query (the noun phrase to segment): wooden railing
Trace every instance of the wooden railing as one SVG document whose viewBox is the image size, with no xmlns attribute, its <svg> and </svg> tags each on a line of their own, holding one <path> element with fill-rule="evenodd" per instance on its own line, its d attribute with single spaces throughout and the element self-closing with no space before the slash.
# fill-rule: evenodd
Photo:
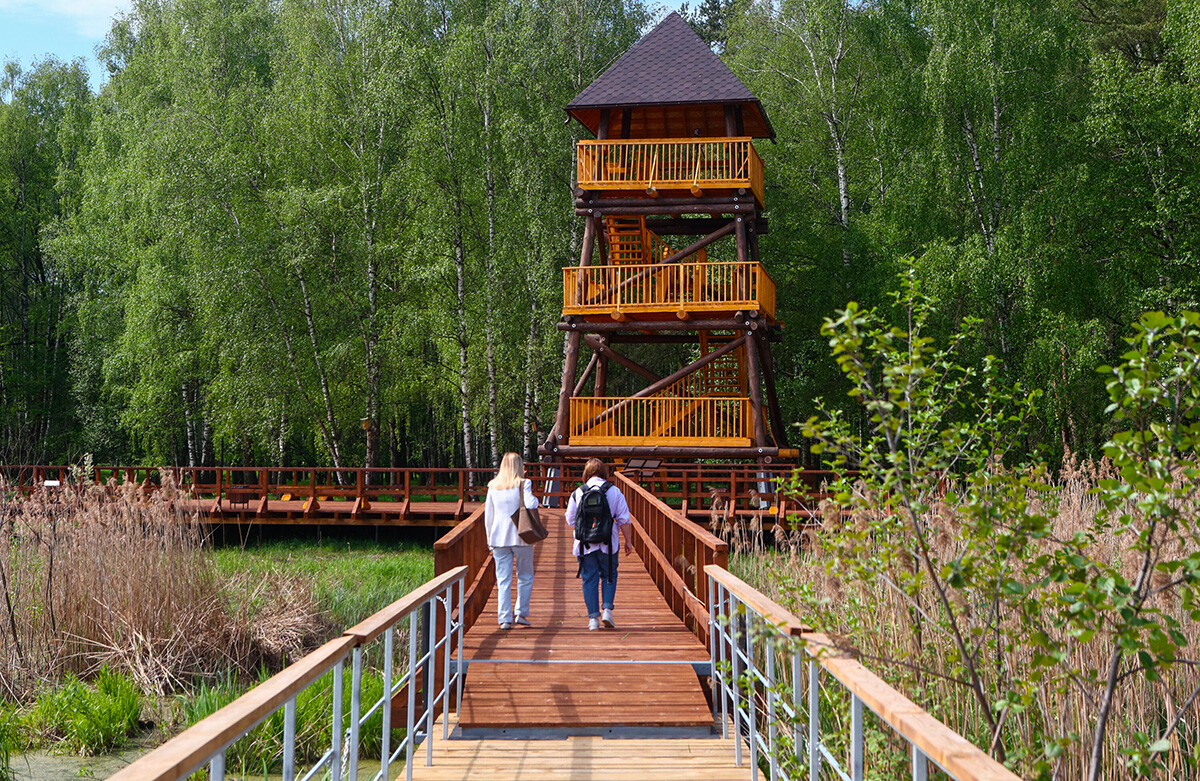
<svg viewBox="0 0 1200 781">
<path fill-rule="evenodd" d="M 654 197 L 661 190 L 686 190 L 697 196 L 709 189 L 747 188 L 751 190 L 760 206 L 764 204 L 762 161 L 748 137 L 728 138 L 610 140 L 584 140 L 577 143 L 577 185 L 584 190 L 641 190 Z"/>
<path fill-rule="evenodd" d="M 464 603 L 464 622 L 467 629 L 471 628 L 483 610 L 489 595 L 495 585 L 495 569 L 491 566 L 492 556 L 487 541 L 484 516 L 485 508 L 481 505 L 464 521 L 434 543 L 434 561 L 435 575 L 440 575 L 460 567 L 466 567 L 466 587 Z"/>
<path fill-rule="evenodd" d="M 259 503 L 283 498 L 368 504 L 373 501 L 456 503 L 465 518 L 467 503 L 481 502 L 486 494 L 486 483 L 496 474 L 494 469 L 432 468 L 354 468 L 249 466 L 192 467 L 96 466 L 82 477 L 98 483 L 135 483 L 150 491 L 158 490 L 165 475 L 171 477 L 176 487 L 194 497 L 223 501 L 250 498 Z M 53 465 L 0 465 L 0 474 L 12 489 L 24 494 L 46 485 L 47 481 L 65 484 L 73 474 L 72 467 Z M 549 477 L 541 463 L 526 464 L 526 472 L 536 494 L 564 498 L 569 495 L 558 479 Z"/>
<path fill-rule="evenodd" d="M 728 544 L 705 529 L 669 507 L 627 475 L 617 472 L 613 482 L 622 490 L 634 520 L 635 546 L 647 570 L 675 614 L 706 643 L 709 635 L 708 620 L 710 604 L 709 582 L 702 575 L 707 565 L 726 567 L 728 559 Z"/>
<path fill-rule="evenodd" d="M 207 764 L 210 780 L 225 779 L 227 751 L 256 727 L 283 709 L 284 736 L 276 764 L 285 779 L 300 778 L 297 755 L 297 700 L 304 691 L 327 675 L 332 678 L 326 724 L 332 726 L 328 744 L 304 777 L 358 777 L 362 731 L 378 712 L 381 734 L 371 736 L 381 742 L 381 778 L 392 778 L 388 765 L 403 758 L 409 779 L 418 745 L 424 743 L 427 762 L 432 756 L 434 720 L 439 712 L 460 711 L 463 671 L 450 662 L 455 653 L 461 657 L 463 628 L 459 609 L 466 570 L 458 567 L 431 580 L 262 683 L 112 776 L 117 781 L 173 781 L 186 778 Z M 364 650 L 374 642 L 376 656 L 382 656 L 383 689 L 376 702 L 362 702 Z M 392 725 L 393 691 L 405 700 L 405 723 Z M 407 645 L 408 654 L 401 656 L 401 675 L 394 675 L 396 635 Z M 349 686 L 350 713 L 344 713 L 344 690 L 347 661 L 351 667 Z M 392 726 L 405 730 L 399 744 L 392 748 Z M 448 732 L 450 719 L 444 719 L 444 731 Z M 267 768 L 255 767 L 252 772 L 266 772 Z"/>
<path fill-rule="evenodd" d="M 606 314 L 615 315 L 662 312 L 681 313 L 742 310 L 762 312 L 774 320 L 776 295 L 775 284 L 762 265 L 754 262 L 683 262 L 670 264 L 626 264 L 563 268 L 564 315 Z"/>
<path fill-rule="evenodd" d="M 630 397 L 574 397 L 570 399 L 570 437 L 573 445 L 617 445 L 646 446 L 658 444 L 685 446 L 750 446 L 749 399 L 733 397 L 688 397 L 651 396 L 642 398 Z"/>
<path fill-rule="evenodd" d="M 971 742 L 945 725 L 851 657 L 840 652 L 828 636 L 814 632 L 792 613 L 727 571 L 723 565 L 715 564 L 703 568 L 711 596 L 709 645 L 714 679 L 713 711 L 726 734 L 743 735 L 752 769 L 767 765 L 771 778 L 840 778 L 860 781 L 865 777 L 867 764 L 864 706 L 910 746 L 905 760 L 915 781 L 925 781 L 931 762 L 958 781 L 1017 781 L 1018 777 Z M 896 761 L 877 746 L 873 746 L 870 758 Z M 885 777 L 894 777 L 895 765 L 887 762 L 880 770 Z M 743 740 L 736 741 L 737 763 L 742 764 Z M 823 677 L 835 685 L 822 684 Z"/>
</svg>

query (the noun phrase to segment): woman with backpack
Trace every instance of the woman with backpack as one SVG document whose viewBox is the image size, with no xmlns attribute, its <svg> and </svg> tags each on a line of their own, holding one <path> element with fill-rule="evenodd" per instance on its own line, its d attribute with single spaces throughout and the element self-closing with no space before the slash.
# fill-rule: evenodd
<svg viewBox="0 0 1200 781">
<path fill-rule="evenodd" d="M 524 479 L 524 467 L 522 457 L 513 451 L 503 455 L 496 477 L 489 482 L 485 505 L 485 525 L 487 541 L 495 562 L 499 627 L 504 630 L 512 629 L 514 623 L 529 627 L 530 601 L 534 577 L 533 566 L 533 546 L 522 540 L 513 518 L 522 506 L 535 511 L 538 503 L 532 492 L 530 481 Z M 515 617 L 512 602 L 512 584 L 514 564 L 517 576 L 518 594 Z"/>
<path fill-rule="evenodd" d="M 589 630 L 598 630 L 601 624 L 608 628 L 615 628 L 612 613 L 614 606 L 617 574 L 618 534 L 624 539 L 624 552 L 627 556 L 633 552 L 629 510 L 623 495 L 609 480 L 608 468 L 601 460 L 594 458 L 586 463 L 583 474 L 583 483 L 571 496 L 565 512 L 566 523 L 575 529 L 574 555 L 579 559 L 579 574 L 589 618 Z"/>
</svg>

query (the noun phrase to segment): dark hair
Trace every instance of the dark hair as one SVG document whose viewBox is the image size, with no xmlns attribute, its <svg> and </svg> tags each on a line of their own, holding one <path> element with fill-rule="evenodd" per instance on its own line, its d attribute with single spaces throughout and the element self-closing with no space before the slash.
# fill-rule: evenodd
<svg viewBox="0 0 1200 781">
<path fill-rule="evenodd" d="M 592 476 L 598 476 L 607 481 L 609 478 L 609 471 L 607 465 L 601 460 L 597 458 L 591 458 L 586 462 L 583 473 L 583 482 L 587 482 Z"/>
</svg>

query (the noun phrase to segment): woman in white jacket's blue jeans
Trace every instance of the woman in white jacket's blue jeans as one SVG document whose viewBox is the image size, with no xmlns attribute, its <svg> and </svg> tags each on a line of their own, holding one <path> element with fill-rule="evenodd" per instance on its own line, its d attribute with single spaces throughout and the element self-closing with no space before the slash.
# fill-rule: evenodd
<svg viewBox="0 0 1200 781">
<path fill-rule="evenodd" d="M 514 623 L 530 627 L 529 615 L 533 578 L 533 547 L 521 540 L 511 517 L 522 504 L 529 509 L 536 508 L 538 503 L 532 492 L 530 481 L 524 479 L 523 459 L 513 451 L 503 456 L 497 475 L 489 482 L 485 506 L 485 525 L 488 545 L 493 554 L 496 570 L 496 585 L 498 597 L 498 621 L 502 629 L 511 629 Z M 511 590 L 514 566 L 517 574 L 518 594 L 515 617 L 513 611 Z"/>
</svg>

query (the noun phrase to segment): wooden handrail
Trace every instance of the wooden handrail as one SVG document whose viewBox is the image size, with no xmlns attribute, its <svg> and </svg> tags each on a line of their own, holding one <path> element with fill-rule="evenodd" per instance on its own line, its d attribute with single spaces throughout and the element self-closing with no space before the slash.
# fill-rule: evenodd
<svg viewBox="0 0 1200 781">
<path fill-rule="evenodd" d="M 857 661 L 842 653 L 827 635 L 810 631 L 803 621 L 785 608 L 718 565 L 707 565 L 704 573 L 786 635 L 792 636 L 802 643 L 806 652 L 823 668 L 908 741 L 919 748 L 923 753 L 960 781 L 1017 781 L 1018 777 L 981 749 L 937 719 Z"/>
<path fill-rule="evenodd" d="M 434 545 L 434 560 L 435 574 L 439 575 L 456 567 L 466 568 L 466 588 L 464 596 L 464 626 L 469 629 L 481 614 L 495 581 L 495 570 L 490 565 L 492 557 L 487 543 L 485 523 L 485 506 L 480 506 L 454 528 L 437 540 Z"/>
<path fill-rule="evenodd" d="M 415 611 L 432 596 L 444 589 L 449 584 L 467 575 L 468 570 L 467 566 L 460 566 L 441 574 L 361 622 L 346 630 L 345 635 L 356 639 L 358 644 L 364 644 L 383 634 L 386 629 Z"/>
<path fill-rule="evenodd" d="M 173 781 L 186 777 L 209 758 L 238 737 L 248 728 L 265 718 L 344 659 L 358 643 L 357 639 L 347 634 L 327 643 L 164 744 L 112 776 L 113 781 Z"/>
<path fill-rule="evenodd" d="M 640 552 L 648 571 L 676 615 L 706 643 L 709 632 L 707 618 L 710 601 L 707 578 L 703 577 L 704 568 L 711 565 L 726 567 L 728 559 L 728 543 L 671 508 L 625 474 L 619 472 L 614 475 L 614 483 L 622 490 L 636 522 L 635 530 L 644 542 L 644 549 Z M 686 564 L 685 568 L 679 565 L 679 556 Z"/>
</svg>

